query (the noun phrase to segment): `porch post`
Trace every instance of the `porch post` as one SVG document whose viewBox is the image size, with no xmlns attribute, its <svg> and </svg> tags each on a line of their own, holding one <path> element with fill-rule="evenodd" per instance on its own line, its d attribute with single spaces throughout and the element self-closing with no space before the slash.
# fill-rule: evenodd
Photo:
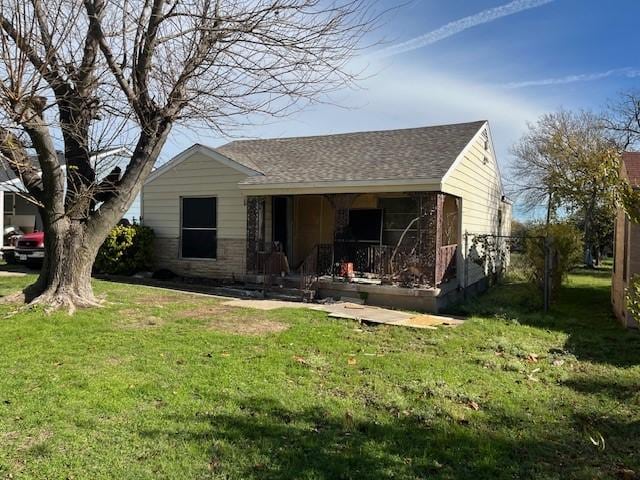
<svg viewBox="0 0 640 480">
<path fill-rule="evenodd" d="M 442 268 L 439 261 L 440 251 L 442 244 L 443 216 L 444 194 L 436 192 L 425 192 L 418 194 L 419 203 L 418 248 L 417 250 L 422 270 L 425 274 L 425 279 L 428 284 L 435 287 L 442 277 Z"/>
<path fill-rule="evenodd" d="M 348 225 L 349 221 L 349 209 L 359 194 L 330 194 L 325 196 L 334 208 L 335 212 L 334 240 L 340 236 Z"/>
<path fill-rule="evenodd" d="M 247 273 L 257 273 L 258 261 L 258 252 L 261 248 L 265 238 L 265 224 L 264 220 L 265 206 L 265 197 L 255 196 L 251 196 L 247 198 L 247 220 L 246 243 L 246 269 Z"/>
</svg>

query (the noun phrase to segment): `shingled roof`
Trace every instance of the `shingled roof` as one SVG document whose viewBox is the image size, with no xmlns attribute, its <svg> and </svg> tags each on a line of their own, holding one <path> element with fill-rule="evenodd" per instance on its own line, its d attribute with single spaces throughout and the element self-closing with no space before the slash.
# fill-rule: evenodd
<svg viewBox="0 0 640 480">
<path fill-rule="evenodd" d="M 623 155 L 623 160 L 627 176 L 632 186 L 636 187 L 640 187 L 640 152 L 624 152 Z"/>
<path fill-rule="evenodd" d="M 217 148 L 217 152 L 245 167 L 262 174 L 248 177 L 240 184 L 253 185 L 348 181 L 399 180 L 408 179 L 442 179 L 458 156 L 487 121 L 476 122 L 395 130 L 364 132 L 321 136 L 235 141 Z"/>
</svg>

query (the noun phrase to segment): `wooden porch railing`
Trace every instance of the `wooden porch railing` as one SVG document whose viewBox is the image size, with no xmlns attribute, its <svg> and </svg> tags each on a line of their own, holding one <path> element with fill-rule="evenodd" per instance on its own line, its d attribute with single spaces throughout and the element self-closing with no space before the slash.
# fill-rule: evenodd
<svg viewBox="0 0 640 480">
<path fill-rule="evenodd" d="M 456 277 L 457 261 L 457 243 L 440 247 L 439 253 L 437 257 L 437 264 L 436 269 L 437 275 L 436 282 L 437 284 L 444 283 L 449 280 Z"/>
</svg>

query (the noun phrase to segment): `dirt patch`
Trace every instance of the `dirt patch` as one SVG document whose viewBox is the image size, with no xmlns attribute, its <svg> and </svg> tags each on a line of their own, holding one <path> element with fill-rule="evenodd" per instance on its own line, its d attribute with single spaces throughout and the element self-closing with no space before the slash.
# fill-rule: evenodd
<svg viewBox="0 0 640 480">
<path fill-rule="evenodd" d="M 263 335 L 285 331 L 290 327 L 287 324 L 265 318 L 263 312 L 259 312 L 218 305 L 207 305 L 205 304 L 183 312 L 182 316 L 189 318 L 198 319 L 207 321 L 207 329 L 241 335 Z"/>
</svg>

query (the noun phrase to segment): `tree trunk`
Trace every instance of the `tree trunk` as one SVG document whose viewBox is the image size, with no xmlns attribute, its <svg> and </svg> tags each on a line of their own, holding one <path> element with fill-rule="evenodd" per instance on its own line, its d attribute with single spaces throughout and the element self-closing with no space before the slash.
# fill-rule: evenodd
<svg viewBox="0 0 640 480">
<path fill-rule="evenodd" d="M 46 212 L 42 212 L 45 237 L 45 257 L 40 274 L 36 282 L 25 289 L 25 301 L 31 305 L 42 305 L 48 310 L 64 308 L 73 313 L 76 308 L 99 306 L 101 302 L 94 296 L 91 284 L 91 271 L 98 249 L 104 240 L 99 233 L 88 230 L 86 223 L 66 217 L 50 222 L 46 219 Z"/>
</svg>

